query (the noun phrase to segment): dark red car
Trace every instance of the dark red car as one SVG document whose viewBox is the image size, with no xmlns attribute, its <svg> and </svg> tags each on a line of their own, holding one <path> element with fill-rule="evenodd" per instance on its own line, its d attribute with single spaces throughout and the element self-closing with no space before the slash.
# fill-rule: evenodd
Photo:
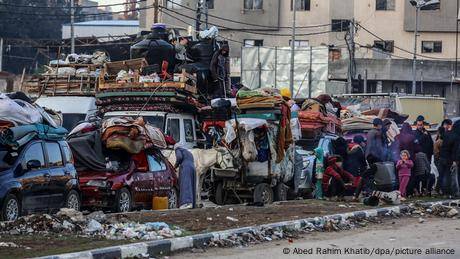
<svg viewBox="0 0 460 259">
<path fill-rule="evenodd" d="M 110 162 L 111 166 L 118 169 L 104 172 L 86 171 L 78 171 L 80 185 L 82 194 L 82 207 L 94 207 L 114 210 L 118 212 L 126 212 L 135 208 L 152 209 L 152 198 L 155 196 L 164 197 L 168 197 L 168 204 L 169 208 L 176 208 L 178 204 L 178 192 L 176 187 L 177 181 L 175 170 L 166 158 L 158 150 L 149 150 L 136 155 L 128 156 Z"/>
</svg>

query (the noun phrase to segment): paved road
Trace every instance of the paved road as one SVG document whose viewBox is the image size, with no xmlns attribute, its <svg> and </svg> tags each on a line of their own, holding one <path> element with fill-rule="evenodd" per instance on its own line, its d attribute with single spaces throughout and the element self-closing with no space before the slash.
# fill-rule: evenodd
<svg viewBox="0 0 460 259">
<path fill-rule="evenodd" d="M 370 226 L 365 228 L 349 231 L 329 233 L 312 233 L 290 243 L 286 240 L 267 243 L 259 245 L 241 248 L 214 248 L 202 253 L 194 253 L 190 252 L 173 256 L 174 259 L 185 258 L 234 258 L 249 259 L 288 258 L 391 258 L 423 258 L 427 259 L 446 258 L 460 258 L 460 219 L 429 218 L 423 223 L 419 223 L 418 218 L 405 218 L 394 220 L 386 220 L 384 224 Z M 456 253 L 452 255 L 427 254 L 426 248 L 440 248 L 444 249 L 443 253 Z M 366 249 L 374 250 L 372 256 L 358 254 Z M 377 252 L 383 253 L 389 252 L 394 255 L 376 255 Z M 416 255 L 406 254 L 395 255 L 397 252 L 402 253 L 421 253 Z M 318 249 L 330 254 L 319 254 Z M 289 254 L 284 254 L 282 250 L 289 250 Z M 355 248 L 354 252 L 350 249 L 344 250 L 348 248 Z M 346 252 L 355 254 L 345 255 Z M 296 255 L 292 254 L 297 251 Z M 299 254 L 302 250 L 303 254 Z"/>
</svg>

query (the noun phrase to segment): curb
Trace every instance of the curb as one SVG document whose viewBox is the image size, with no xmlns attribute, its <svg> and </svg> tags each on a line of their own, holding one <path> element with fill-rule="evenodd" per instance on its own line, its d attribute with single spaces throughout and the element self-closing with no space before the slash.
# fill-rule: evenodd
<svg viewBox="0 0 460 259">
<path fill-rule="evenodd" d="M 352 218 L 359 218 L 361 219 L 378 216 L 388 216 L 394 213 L 398 214 L 409 212 L 411 208 L 408 204 L 396 206 L 374 209 L 357 211 L 340 214 L 336 214 L 296 220 L 273 223 L 256 226 L 247 227 L 194 235 L 164 240 L 159 240 L 102 248 L 80 252 L 40 257 L 43 259 L 63 259 L 84 258 L 90 259 L 117 258 L 136 257 L 141 255 L 150 257 L 165 256 L 177 251 L 194 248 L 203 248 L 212 240 L 221 240 L 233 235 L 240 235 L 244 233 L 255 232 L 265 229 L 287 229 L 298 230 L 311 224 L 329 219 L 338 220 Z M 442 201 L 421 203 L 422 206 L 427 207 L 432 206 L 436 204 L 440 204 L 448 206 L 460 206 L 460 200 L 449 200 L 447 201 Z"/>
</svg>

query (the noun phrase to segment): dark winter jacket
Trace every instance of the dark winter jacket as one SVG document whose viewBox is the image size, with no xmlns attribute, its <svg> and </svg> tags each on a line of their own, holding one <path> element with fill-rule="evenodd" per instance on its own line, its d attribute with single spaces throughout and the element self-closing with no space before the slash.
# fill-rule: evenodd
<svg viewBox="0 0 460 259">
<path fill-rule="evenodd" d="M 373 129 L 368 132 L 367 137 L 366 157 L 370 155 L 374 156 L 380 160 L 385 160 L 384 148 L 384 144 L 382 136 L 382 131 L 375 129 Z"/>
<path fill-rule="evenodd" d="M 420 151 L 426 154 L 426 155 L 429 161 L 430 160 L 433 154 L 433 150 L 434 146 L 433 140 L 430 134 L 425 130 L 417 130 L 419 129 L 415 130 L 415 137 L 417 141 L 417 142 L 420 146 L 421 150 Z"/>
<path fill-rule="evenodd" d="M 413 175 L 417 176 L 420 175 L 426 175 L 430 174 L 431 169 L 431 165 L 427 158 L 426 154 L 422 152 L 418 152 L 415 156 L 414 160 Z"/>
<path fill-rule="evenodd" d="M 393 154 L 397 154 L 398 158 L 402 150 L 407 150 L 412 158 L 416 156 L 415 155 L 420 149 L 419 145 L 417 143 L 416 138 L 413 132 L 411 127 L 408 123 L 404 123 L 402 126 L 400 134 L 395 138 L 395 143 L 392 147 L 397 150 L 393 150 Z"/>
<path fill-rule="evenodd" d="M 359 145 L 355 145 L 348 153 L 347 158 L 348 159 L 344 161 L 344 170 L 348 171 L 349 172 L 354 176 L 361 176 L 365 171 L 367 167 L 367 163 L 365 157 L 365 152 L 363 148 Z"/>
</svg>

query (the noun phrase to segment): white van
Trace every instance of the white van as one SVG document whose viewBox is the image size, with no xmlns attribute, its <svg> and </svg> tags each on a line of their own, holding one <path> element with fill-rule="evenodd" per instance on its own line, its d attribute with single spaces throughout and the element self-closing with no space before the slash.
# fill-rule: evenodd
<svg viewBox="0 0 460 259">
<path fill-rule="evenodd" d="M 127 116 L 128 117 L 135 117 L 142 116 L 146 122 L 148 122 L 157 128 L 162 129 L 165 134 L 171 136 L 176 142 L 181 144 L 187 148 L 193 148 L 197 146 L 197 134 L 196 121 L 194 116 L 189 114 L 184 114 L 170 113 L 155 111 L 119 111 L 117 112 L 108 112 L 104 114 L 104 118 L 117 117 Z"/>
<path fill-rule="evenodd" d="M 70 131 L 76 126 L 79 122 L 87 120 L 97 112 L 96 101 L 96 97 L 76 96 L 52 96 L 48 97 L 41 97 L 37 99 L 35 103 L 42 107 L 45 107 L 56 111 L 60 111 L 63 116 L 63 127 Z"/>
</svg>

